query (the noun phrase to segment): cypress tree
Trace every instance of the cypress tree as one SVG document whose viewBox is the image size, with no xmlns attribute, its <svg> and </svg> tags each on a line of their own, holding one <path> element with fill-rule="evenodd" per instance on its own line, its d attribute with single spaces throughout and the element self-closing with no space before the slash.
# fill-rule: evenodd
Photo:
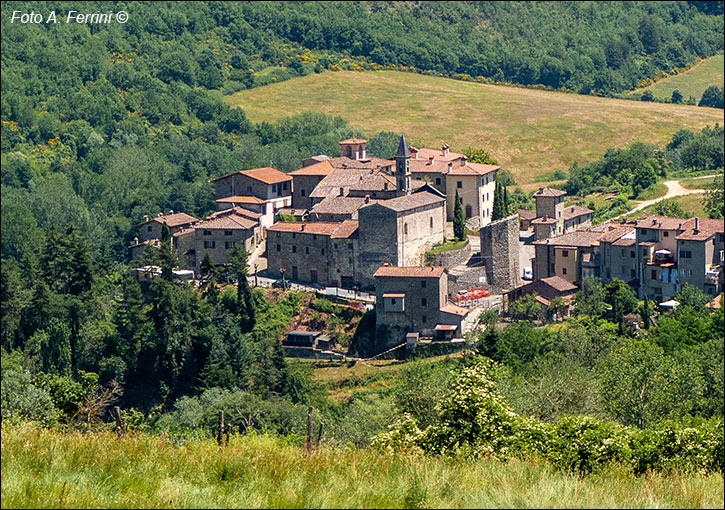
<svg viewBox="0 0 725 510">
<path fill-rule="evenodd" d="M 247 277 L 247 266 L 248 254 L 246 250 L 236 244 L 229 254 L 229 266 L 233 276 L 237 279 L 237 307 L 240 323 L 239 322 L 241 333 L 251 332 L 254 327 L 255 323 L 255 314 L 252 300 L 252 296 Z"/>
<path fill-rule="evenodd" d="M 501 184 L 497 180 L 494 195 L 494 201 L 492 211 L 491 221 L 496 221 L 504 217 L 504 201 L 505 199 Z"/>
<path fill-rule="evenodd" d="M 465 224 L 465 219 L 462 208 L 462 203 L 457 191 L 456 190 L 455 200 L 453 225 L 454 229 L 454 235 L 457 240 L 462 241 L 466 239 Z"/>
</svg>

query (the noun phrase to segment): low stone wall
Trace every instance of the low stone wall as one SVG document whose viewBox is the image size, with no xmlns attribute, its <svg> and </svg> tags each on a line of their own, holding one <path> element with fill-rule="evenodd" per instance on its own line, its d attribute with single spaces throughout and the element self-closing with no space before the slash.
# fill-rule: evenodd
<svg viewBox="0 0 725 510">
<path fill-rule="evenodd" d="M 466 245 L 462 248 L 440 253 L 434 255 L 435 261 L 434 265 L 449 268 L 464 264 L 470 257 L 472 252 L 470 242 L 466 241 Z"/>
<path fill-rule="evenodd" d="M 344 355 L 331 351 L 323 351 L 312 347 L 290 346 L 285 345 L 283 348 L 287 357 L 327 360 L 340 360 L 344 359 Z"/>
</svg>

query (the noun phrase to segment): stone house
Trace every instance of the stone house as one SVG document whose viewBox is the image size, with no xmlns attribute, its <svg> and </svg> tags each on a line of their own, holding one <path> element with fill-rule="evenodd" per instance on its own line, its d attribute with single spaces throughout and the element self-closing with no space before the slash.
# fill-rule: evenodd
<svg viewBox="0 0 725 510">
<path fill-rule="evenodd" d="M 579 288 L 570 282 L 558 276 L 552 276 L 535 281 L 516 288 L 506 293 L 507 301 L 508 305 L 519 299 L 524 295 L 535 294 L 538 300 L 546 310 L 549 307 L 551 300 L 557 297 L 561 297 L 568 306 Z"/>
<path fill-rule="evenodd" d="M 352 288 L 357 281 L 357 244 L 358 222 L 348 220 L 341 222 L 314 222 L 310 223 L 290 222 L 278 222 L 267 230 L 267 250 L 268 272 L 272 277 L 281 277 L 283 268 L 286 277 L 294 281 L 317 283 L 327 286 Z"/>
<path fill-rule="evenodd" d="M 227 264 L 229 251 L 236 245 L 244 247 L 249 254 L 256 250 L 257 242 L 260 237 L 258 224 L 252 220 L 236 214 L 231 214 L 210 219 L 195 225 L 193 231 L 195 252 L 194 269 L 198 276 L 200 270 L 200 266 L 207 252 L 214 264 Z"/>
<path fill-rule="evenodd" d="M 588 276 L 600 276 L 599 245 L 599 238 L 604 233 L 592 231 L 577 231 L 547 239 L 534 241 L 535 251 L 535 260 L 533 265 L 534 281 L 553 276 L 558 276 L 573 284 L 578 285 Z"/>
<path fill-rule="evenodd" d="M 580 228 L 591 226 L 593 217 L 593 211 L 587 208 L 575 205 L 564 207 L 564 191 L 546 187 L 541 187 L 533 196 L 536 202 L 536 219 L 531 221 L 535 234 L 535 239 L 539 240 L 567 233 Z"/>
<path fill-rule="evenodd" d="M 336 169 L 328 159 L 302 168 L 287 174 L 293 178 L 293 196 L 292 201 L 294 208 L 301 209 L 312 209 L 313 203 L 310 194 L 320 183 L 324 178 Z"/>
<path fill-rule="evenodd" d="M 519 219 L 520 223 L 519 228 L 521 230 L 528 230 L 532 227 L 531 222 L 536 219 L 536 215 L 535 211 L 528 210 L 524 209 L 518 209 Z"/>
<path fill-rule="evenodd" d="M 144 220 L 140 225 L 140 232 L 142 241 L 147 241 L 153 239 L 161 239 L 163 224 L 167 225 L 171 234 L 175 232 L 183 229 L 199 221 L 198 219 L 185 213 L 175 213 L 171 211 L 166 216 L 159 212 L 156 217 L 144 216 Z"/>
<path fill-rule="evenodd" d="M 634 284 L 636 280 L 636 233 L 633 224 L 625 223 L 604 234 L 599 240 L 600 266 L 599 274 L 604 284 L 611 282 L 615 278 L 625 282 Z"/>
<path fill-rule="evenodd" d="M 275 219 L 274 215 L 279 209 L 292 206 L 292 188 L 293 180 L 289 175 L 269 167 L 240 171 L 213 179 L 216 199 L 229 199 L 232 201 L 223 201 L 218 204 L 220 208 L 238 205 L 262 213 L 261 225 L 265 228 L 273 224 Z M 254 201 L 252 197 L 263 201 L 263 206 L 258 201 Z M 255 203 L 259 210 L 249 206 Z"/>
<path fill-rule="evenodd" d="M 366 287 L 374 285 L 373 276 L 378 267 L 385 263 L 397 266 L 410 266 L 423 264 L 425 251 L 445 239 L 445 199 L 428 192 L 420 192 L 363 206 L 358 210 L 359 232 L 359 276 L 361 284 Z"/>
<path fill-rule="evenodd" d="M 723 283 L 725 258 L 724 247 L 725 234 L 722 220 L 715 220 L 694 218 L 694 226 L 691 221 L 685 226 L 689 227 L 677 236 L 677 246 L 680 287 L 688 283 L 703 290 L 711 296 L 716 296 L 723 291 Z"/>
</svg>

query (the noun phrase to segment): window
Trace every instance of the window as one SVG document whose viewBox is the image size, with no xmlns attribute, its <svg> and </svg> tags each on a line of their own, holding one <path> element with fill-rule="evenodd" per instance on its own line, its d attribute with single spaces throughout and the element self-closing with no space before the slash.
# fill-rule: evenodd
<svg viewBox="0 0 725 510">
<path fill-rule="evenodd" d="M 563 250 L 562 252 L 562 256 L 564 257 L 568 257 L 568 250 Z"/>
<path fill-rule="evenodd" d="M 391 298 L 391 305 L 395 305 L 396 303 L 396 298 Z"/>
<path fill-rule="evenodd" d="M 225 230 L 224 233 L 225 236 L 229 236 L 233 235 L 233 231 L 229 230 Z"/>
<path fill-rule="evenodd" d="M 296 232 L 295 234 L 293 231 L 292 236 L 293 239 L 296 238 Z"/>
<path fill-rule="evenodd" d="M 297 251 L 296 245 L 295 247 L 293 244 L 292 249 L 292 253 L 296 253 Z"/>
<path fill-rule="evenodd" d="M 317 239 L 316 234 L 313 234 L 313 240 L 316 240 Z"/>
<path fill-rule="evenodd" d="M 215 247 L 215 241 L 204 241 L 204 248 L 209 249 L 214 249 Z"/>
<path fill-rule="evenodd" d="M 656 280 L 657 278 L 657 271 L 654 269 L 652 269 L 651 272 L 651 280 Z"/>
<path fill-rule="evenodd" d="M 457 188 L 462 188 L 462 181 L 457 181 Z"/>
<path fill-rule="evenodd" d="M 289 183 L 285 182 L 283 184 L 283 190 L 287 190 L 288 186 L 288 184 Z"/>
<path fill-rule="evenodd" d="M 235 243 L 234 241 L 225 241 L 225 249 L 230 249 L 234 247 Z"/>
<path fill-rule="evenodd" d="M 567 274 L 567 268 L 563 267 L 565 268 L 562 268 L 562 274 L 565 275 Z"/>
<path fill-rule="evenodd" d="M 248 186 L 248 192 L 250 192 L 251 194 L 252 188 L 251 186 L 250 186 Z"/>
<path fill-rule="evenodd" d="M 152 226 L 150 225 L 148 226 L 147 227 L 147 231 L 150 232 L 152 231 Z"/>
<path fill-rule="evenodd" d="M 648 230 L 646 229 L 642 229 L 641 231 L 642 235 L 646 235 L 648 234 Z"/>
<path fill-rule="evenodd" d="M 622 247 L 621 252 L 622 256 L 626 256 L 625 255 L 626 250 L 623 248 Z"/>
<path fill-rule="evenodd" d="M 325 249 L 323 248 L 321 248 L 321 255 L 323 255 L 324 257 L 325 253 Z"/>
<path fill-rule="evenodd" d="M 441 183 L 441 178 L 437 177 L 435 181 L 436 185 L 440 185 Z"/>
<path fill-rule="evenodd" d="M 721 261 L 725 260 L 725 250 L 720 250 L 720 261 L 723 262 Z"/>
<path fill-rule="evenodd" d="M 309 247 L 305 247 L 305 253 L 308 254 L 309 254 Z"/>
<path fill-rule="evenodd" d="M 689 250 L 681 250 L 680 253 L 680 257 L 683 258 L 692 258 L 692 252 Z"/>
<path fill-rule="evenodd" d="M 425 298 L 421 298 L 421 306 L 423 307 L 427 307 L 427 299 Z"/>
<path fill-rule="evenodd" d="M 306 192 L 305 189 L 301 189 L 300 192 L 302 197 L 305 197 L 306 196 Z"/>
<path fill-rule="evenodd" d="M 555 264 L 551 264 L 551 273 L 555 273 Z"/>
<path fill-rule="evenodd" d="M 351 242 L 349 243 L 348 244 L 348 249 L 353 249 L 353 243 Z"/>
<path fill-rule="evenodd" d="M 430 221 L 430 229 L 433 229 L 433 217 L 431 217 L 429 221 Z"/>
<path fill-rule="evenodd" d="M 421 280 L 421 288 L 426 288 L 427 284 L 427 281 L 425 280 Z"/>
<path fill-rule="evenodd" d="M 204 236 L 208 236 L 212 235 L 212 232 L 209 230 L 204 230 L 203 233 Z"/>
<path fill-rule="evenodd" d="M 489 193 L 486 193 L 486 201 L 490 200 L 489 199 Z"/>
<path fill-rule="evenodd" d="M 421 315 L 421 319 L 422 323 L 426 323 L 427 321 L 427 316 L 423 315 L 422 317 Z"/>
<path fill-rule="evenodd" d="M 635 257 L 635 252 L 634 250 L 630 250 L 630 257 L 633 258 Z"/>
<path fill-rule="evenodd" d="M 408 233 L 408 226 L 406 222 L 404 225 L 404 234 L 407 235 Z"/>
<path fill-rule="evenodd" d="M 630 277 L 633 278 L 636 276 L 635 271 L 635 269 L 631 269 L 630 272 Z"/>
<path fill-rule="evenodd" d="M 279 252 L 281 251 L 281 248 L 280 244 L 277 244 L 276 247 L 276 251 Z"/>
</svg>

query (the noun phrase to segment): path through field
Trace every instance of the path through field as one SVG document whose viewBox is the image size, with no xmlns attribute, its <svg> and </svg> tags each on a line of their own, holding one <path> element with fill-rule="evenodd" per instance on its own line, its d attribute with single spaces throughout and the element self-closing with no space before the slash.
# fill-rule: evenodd
<svg viewBox="0 0 725 510">
<path fill-rule="evenodd" d="M 704 193 L 706 189 L 689 189 L 682 187 L 679 180 L 664 181 L 664 184 L 667 188 L 667 192 L 664 196 L 654 199 L 641 202 L 626 214 L 630 214 L 645 208 L 662 200 L 675 197 L 699 193 Z M 709 175 L 707 176 L 697 177 L 702 179 L 715 177 L 715 175 Z"/>
</svg>

